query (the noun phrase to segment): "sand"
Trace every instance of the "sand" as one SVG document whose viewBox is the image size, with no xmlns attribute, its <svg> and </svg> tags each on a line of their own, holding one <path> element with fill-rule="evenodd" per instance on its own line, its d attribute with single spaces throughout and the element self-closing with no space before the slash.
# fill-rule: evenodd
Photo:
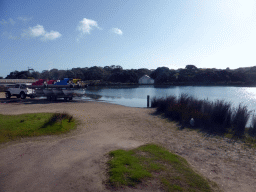
<svg viewBox="0 0 256 192">
<path fill-rule="evenodd" d="M 208 179 L 217 183 L 223 191 L 234 192 L 248 192 L 255 191 L 256 183 L 255 158 L 256 160 L 255 150 L 249 149 L 243 149 L 243 143 L 235 143 L 227 139 L 218 139 L 211 137 L 204 136 L 194 131 L 176 129 L 177 125 L 159 117 L 154 115 L 155 109 L 139 108 L 133 108 L 113 104 L 93 102 L 93 101 L 82 102 L 75 100 L 68 102 L 61 101 L 53 102 L 37 99 L 26 99 L 22 101 L 19 99 L 6 100 L 1 92 L 0 95 L 0 114 L 16 114 L 46 112 L 67 112 L 73 115 L 80 123 L 76 130 L 70 132 L 70 133 L 58 136 L 45 136 L 30 138 L 24 138 L 18 141 L 14 141 L 3 144 L 0 144 L 0 191 L 25 191 L 29 192 L 40 191 L 63 191 L 111 191 L 105 187 L 105 182 L 107 178 L 106 165 L 108 158 L 107 153 L 112 150 L 121 149 L 132 149 L 147 143 L 153 143 L 161 145 L 170 151 L 175 153 L 185 158 L 192 167 L 196 171 Z M 126 188 L 118 191 L 157 191 L 149 186 L 145 186 L 141 189 L 132 189 Z"/>
</svg>

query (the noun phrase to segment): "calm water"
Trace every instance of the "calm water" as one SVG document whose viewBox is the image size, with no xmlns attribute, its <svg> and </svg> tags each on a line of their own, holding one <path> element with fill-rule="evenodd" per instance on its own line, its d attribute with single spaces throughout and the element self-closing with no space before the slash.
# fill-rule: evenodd
<svg viewBox="0 0 256 192">
<path fill-rule="evenodd" d="M 214 101 L 218 99 L 227 101 L 231 102 L 233 107 L 238 107 L 239 103 L 241 103 L 249 108 L 247 109 L 253 112 L 251 113 L 255 115 L 256 103 L 256 87 L 232 87 L 210 86 L 175 86 L 155 87 L 150 85 L 146 86 L 142 86 L 133 87 L 125 88 L 90 88 L 85 91 L 86 97 L 81 98 L 83 99 L 96 100 L 102 102 L 107 102 L 132 107 L 147 107 L 147 95 L 150 95 L 150 98 L 157 97 L 165 97 L 171 95 L 178 96 L 183 93 L 185 93 L 195 98 L 208 100 L 210 101 Z"/>
</svg>

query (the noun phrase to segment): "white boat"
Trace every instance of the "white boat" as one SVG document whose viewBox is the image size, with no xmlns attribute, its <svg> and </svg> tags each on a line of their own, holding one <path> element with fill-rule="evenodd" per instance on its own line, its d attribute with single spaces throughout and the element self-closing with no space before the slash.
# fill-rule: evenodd
<svg viewBox="0 0 256 192">
<path fill-rule="evenodd" d="M 61 89 L 52 89 L 53 93 L 56 95 L 63 95 L 63 93 Z"/>
<path fill-rule="evenodd" d="M 85 93 L 85 89 L 81 89 L 83 90 L 74 90 L 74 93 L 78 95 L 84 95 Z"/>
<path fill-rule="evenodd" d="M 43 89 L 43 91 L 46 96 L 50 96 L 54 94 L 53 93 L 52 89 Z"/>
<path fill-rule="evenodd" d="M 66 95 L 72 95 L 74 92 L 74 90 L 68 89 L 62 89 L 62 92 Z"/>
</svg>

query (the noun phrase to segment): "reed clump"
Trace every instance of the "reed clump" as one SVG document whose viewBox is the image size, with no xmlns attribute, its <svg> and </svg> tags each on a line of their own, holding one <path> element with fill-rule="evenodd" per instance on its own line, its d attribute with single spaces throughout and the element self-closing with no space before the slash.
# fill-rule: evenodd
<svg viewBox="0 0 256 192">
<path fill-rule="evenodd" d="M 42 126 L 42 128 L 44 128 L 50 125 L 50 126 L 56 123 L 56 122 L 60 122 L 64 119 L 68 119 L 68 123 L 69 121 L 70 123 L 73 118 L 73 116 L 68 114 L 69 113 L 65 113 L 66 112 L 62 113 L 56 113 L 52 114 L 52 115 L 47 122 L 45 122 Z"/>
<path fill-rule="evenodd" d="M 232 132 L 234 136 L 242 137 L 245 133 L 245 127 L 249 118 L 250 114 L 246 106 L 239 105 L 237 109 L 232 108 L 230 103 L 223 100 L 218 100 L 214 102 L 203 100 L 196 99 L 186 94 L 181 94 L 178 98 L 171 96 L 164 98 L 153 98 L 151 105 L 158 112 L 164 113 L 166 117 L 174 121 L 178 122 L 183 126 L 191 126 L 190 120 L 193 118 L 194 119 L 194 123 L 193 127 L 200 128 L 204 131 L 211 132 L 209 133 L 223 134 Z M 250 130 L 251 135 L 256 135 L 256 117 L 254 117 L 253 122 L 254 122 L 253 126 Z"/>
</svg>

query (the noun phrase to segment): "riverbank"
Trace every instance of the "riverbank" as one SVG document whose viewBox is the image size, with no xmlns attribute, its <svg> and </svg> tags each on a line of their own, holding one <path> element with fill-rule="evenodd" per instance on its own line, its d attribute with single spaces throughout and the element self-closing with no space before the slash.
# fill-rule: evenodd
<svg viewBox="0 0 256 192">
<path fill-rule="evenodd" d="M 24 138 L 19 141 L 15 141 L 0 145 L 0 164 L 5 165 L 1 170 L 2 186 L 0 186 L 1 191 L 19 191 L 22 189 L 29 191 L 35 191 L 41 188 L 43 191 L 68 191 L 72 190 L 81 191 L 85 189 L 89 191 L 108 191 L 103 182 L 106 178 L 106 162 L 109 160 L 105 154 L 112 150 L 121 149 L 131 149 L 149 143 L 156 143 L 177 154 L 185 158 L 194 169 L 207 178 L 215 182 L 225 191 L 235 192 L 246 191 L 254 191 L 256 186 L 255 180 L 256 176 L 255 163 L 256 157 L 255 150 L 247 148 L 240 142 L 235 142 L 225 138 L 219 138 L 206 135 L 186 129 L 180 130 L 177 129 L 177 124 L 173 123 L 154 114 L 155 109 L 137 108 L 126 107 L 107 103 L 73 101 L 69 102 L 58 101 L 49 103 L 38 100 L 31 102 L 0 103 L 0 114 L 16 114 L 46 112 L 67 112 L 73 115 L 80 123 L 77 129 L 68 134 L 60 136 L 45 136 L 34 138 Z M 1 92 L 0 97 L 5 97 Z"/>
</svg>

